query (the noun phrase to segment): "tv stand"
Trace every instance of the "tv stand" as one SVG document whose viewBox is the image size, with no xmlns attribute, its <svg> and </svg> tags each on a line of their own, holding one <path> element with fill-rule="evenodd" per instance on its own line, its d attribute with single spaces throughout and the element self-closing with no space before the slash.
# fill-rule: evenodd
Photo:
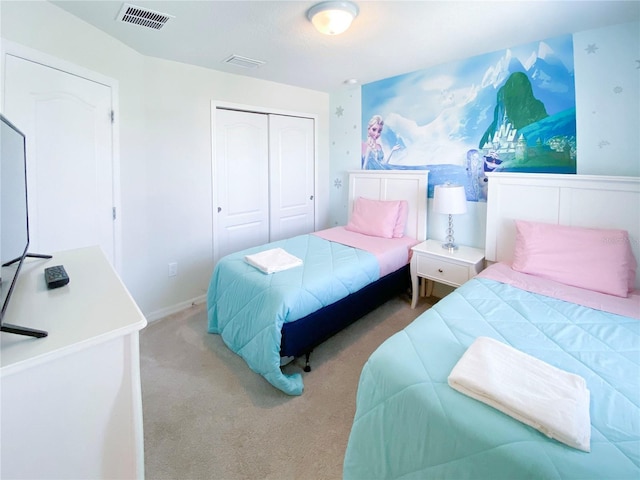
<svg viewBox="0 0 640 480">
<path fill-rule="evenodd" d="M 42 338 L 47 336 L 49 332 L 46 331 L 24 327 L 19 326 L 5 323 L 4 322 L 0 328 L 0 331 L 15 334 L 29 336 L 38 338 Z"/>
</svg>

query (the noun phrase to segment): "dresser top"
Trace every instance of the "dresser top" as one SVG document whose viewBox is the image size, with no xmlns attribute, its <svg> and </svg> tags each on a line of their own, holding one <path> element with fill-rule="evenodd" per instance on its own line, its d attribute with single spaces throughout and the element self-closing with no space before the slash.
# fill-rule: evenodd
<svg viewBox="0 0 640 480">
<path fill-rule="evenodd" d="M 96 246 L 55 253 L 51 259 L 26 258 L 3 320 L 5 323 L 48 331 L 48 337 L 36 338 L 4 332 L 0 334 L 1 356 L 1 375 L 4 376 L 45 361 L 142 329 L 147 323 L 146 319 L 100 248 Z M 51 290 L 47 289 L 44 276 L 44 268 L 62 264 L 71 280 L 67 285 Z"/>
</svg>

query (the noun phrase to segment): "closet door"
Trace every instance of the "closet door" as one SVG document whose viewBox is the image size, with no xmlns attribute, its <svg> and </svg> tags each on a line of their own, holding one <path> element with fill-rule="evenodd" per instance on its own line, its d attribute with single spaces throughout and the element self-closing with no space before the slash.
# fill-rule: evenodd
<svg viewBox="0 0 640 480">
<path fill-rule="evenodd" d="M 214 260 L 238 250 L 269 242 L 269 202 L 268 115 L 221 109 L 215 111 L 214 138 L 215 142 L 214 183 Z"/>
<path fill-rule="evenodd" d="M 269 118 L 269 154 L 270 204 L 270 242 L 314 231 L 314 190 L 315 166 L 314 123 L 313 119 L 271 114 Z"/>
</svg>

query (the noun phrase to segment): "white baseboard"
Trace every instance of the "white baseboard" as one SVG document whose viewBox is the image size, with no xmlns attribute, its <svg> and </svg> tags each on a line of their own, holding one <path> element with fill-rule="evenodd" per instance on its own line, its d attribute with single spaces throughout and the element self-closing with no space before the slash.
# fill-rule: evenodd
<svg viewBox="0 0 640 480">
<path fill-rule="evenodd" d="M 167 316 L 181 311 L 196 305 L 198 305 L 206 302 L 206 295 L 204 294 L 195 298 L 156 311 L 149 314 L 145 316 L 148 323 L 151 323 Z"/>
</svg>

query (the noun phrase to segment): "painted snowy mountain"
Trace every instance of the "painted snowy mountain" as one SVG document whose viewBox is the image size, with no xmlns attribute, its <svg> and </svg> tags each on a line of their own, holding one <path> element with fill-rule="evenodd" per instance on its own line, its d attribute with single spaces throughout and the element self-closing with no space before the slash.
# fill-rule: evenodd
<svg viewBox="0 0 640 480">
<path fill-rule="evenodd" d="M 531 88 L 527 100 L 529 106 L 536 105 L 536 112 L 531 121 L 546 120 L 539 128 L 528 127 L 528 131 L 534 131 L 539 135 L 553 135 L 547 129 L 555 124 L 553 117 L 560 114 L 564 126 L 562 135 L 571 135 L 571 125 L 567 126 L 567 112 L 575 108 L 575 86 L 573 74 L 546 43 L 540 42 L 525 61 L 520 61 L 508 48 L 498 61 L 487 67 L 482 78 L 469 78 L 469 86 L 455 91 L 448 103 L 444 103 L 436 118 L 424 125 L 418 125 L 416 121 L 399 113 L 392 113 L 386 116 L 382 139 L 383 149 L 389 149 L 401 139 L 404 147 L 395 154 L 392 163 L 410 166 L 450 163 L 462 165 L 469 149 L 481 149 L 490 134 L 500 127 L 504 114 L 516 116 L 513 103 L 507 108 L 504 103 L 504 88 L 510 78 L 520 91 Z M 367 86 L 363 86 L 363 95 L 365 95 Z M 528 82 L 521 81 L 525 74 Z M 575 120 L 572 131 L 575 137 Z"/>
</svg>

